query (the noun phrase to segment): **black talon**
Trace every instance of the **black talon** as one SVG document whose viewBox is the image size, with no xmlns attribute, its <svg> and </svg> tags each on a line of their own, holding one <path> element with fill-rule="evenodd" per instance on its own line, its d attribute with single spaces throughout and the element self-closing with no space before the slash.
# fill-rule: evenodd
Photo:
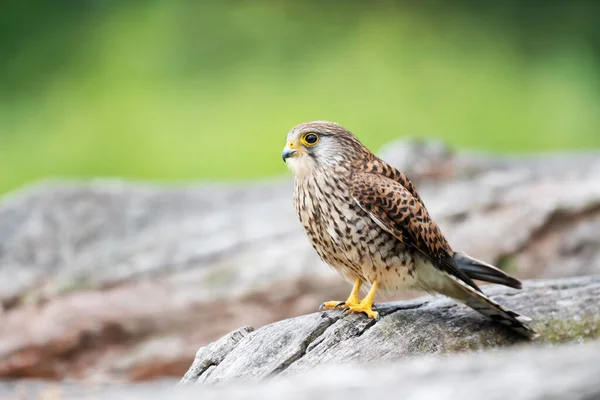
<svg viewBox="0 0 600 400">
<path fill-rule="evenodd" d="M 318 309 L 318 311 L 323 311 L 324 305 L 324 303 L 321 303 Z"/>
<path fill-rule="evenodd" d="M 340 302 L 336 305 L 336 309 L 337 308 L 346 304 L 346 302 L 344 301 Z"/>
</svg>

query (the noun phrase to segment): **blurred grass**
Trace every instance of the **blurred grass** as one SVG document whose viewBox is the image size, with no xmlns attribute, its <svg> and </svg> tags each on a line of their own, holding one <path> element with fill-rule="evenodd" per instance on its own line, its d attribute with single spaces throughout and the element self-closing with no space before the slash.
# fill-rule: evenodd
<svg viewBox="0 0 600 400">
<path fill-rule="evenodd" d="M 120 176 L 155 180 L 246 179 L 285 173 L 280 153 L 287 130 L 302 120 L 331 119 L 353 130 L 372 149 L 401 136 L 436 136 L 454 145 L 501 151 L 533 151 L 600 146 L 600 69 L 592 48 L 580 41 L 558 40 L 534 56 L 520 49 L 514 36 L 458 12 L 426 13 L 390 2 L 367 8 L 357 3 L 348 3 L 342 8 L 330 2 L 317 7 L 312 3 L 236 2 L 190 2 L 179 1 L 113 2 L 81 18 L 43 32 L 15 51 L 3 66 L 12 80 L 0 97 L 0 193 L 29 181 L 50 176 Z M 45 62 L 54 53 L 48 68 L 32 69 L 32 64 Z"/>
</svg>

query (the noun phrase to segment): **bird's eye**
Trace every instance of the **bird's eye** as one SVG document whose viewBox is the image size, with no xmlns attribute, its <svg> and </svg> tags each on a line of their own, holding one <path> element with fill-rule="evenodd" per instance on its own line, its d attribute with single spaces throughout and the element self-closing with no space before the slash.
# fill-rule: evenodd
<svg viewBox="0 0 600 400">
<path fill-rule="evenodd" d="M 316 134 L 312 133 L 307 133 L 309 134 L 305 134 L 302 138 L 302 143 L 307 146 L 312 146 L 316 144 L 318 142 L 319 138 Z"/>
</svg>

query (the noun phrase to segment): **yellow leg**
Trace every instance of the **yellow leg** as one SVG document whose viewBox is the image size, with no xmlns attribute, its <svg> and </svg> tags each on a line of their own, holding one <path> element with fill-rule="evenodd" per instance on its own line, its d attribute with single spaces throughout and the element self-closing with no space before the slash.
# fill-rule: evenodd
<svg viewBox="0 0 600 400">
<path fill-rule="evenodd" d="M 349 305 L 344 306 L 346 313 L 362 313 L 366 314 L 370 318 L 375 319 L 379 319 L 379 314 L 375 311 L 371 310 L 374 302 L 374 298 L 378 289 L 379 285 L 378 281 L 376 279 L 372 285 L 371 289 L 367 295 L 359 304 Z"/>
<path fill-rule="evenodd" d="M 322 304 L 319 309 L 321 310 L 326 309 L 333 309 L 346 308 L 350 306 L 355 306 L 360 304 L 360 301 L 358 297 L 359 292 L 362 285 L 362 281 L 360 279 L 356 279 L 352 290 L 350 295 L 346 301 L 329 301 Z"/>
</svg>

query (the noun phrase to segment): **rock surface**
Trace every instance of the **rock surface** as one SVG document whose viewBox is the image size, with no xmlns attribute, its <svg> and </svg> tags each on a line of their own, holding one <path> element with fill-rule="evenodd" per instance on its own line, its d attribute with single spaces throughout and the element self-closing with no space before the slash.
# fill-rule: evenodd
<svg viewBox="0 0 600 400">
<path fill-rule="evenodd" d="M 376 322 L 361 315 L 343 316 L 341 311 L 320 312 L 285 320 L 254 330 L 249 327 L 242 328 L 199 350 L 193 363 L 181 383 L 199 382 L 205 384 L 228 382 L 254 381 L 266 378 L 311 370 L 321 364 L 398 360 L 418 356 L 490 349 L 529 342 L 462 305 L 444 297 L 438 296 L 378 305 L 382 317 Z M 544 281 L 527 281 L 523 291 L 492 285 L 486 286 L 486 292 L 502 304 L 533 319 L 531 326 L 540 334 L 533 344 L 548 345 L 567 342 L 579 343 L 600 338 L 600 275 L 596 276 Z"/>
<path fill-rule="evenodd" d="M 588 400 L 600 397 L 600 382 L 597 378 L 600 371 L 600 342 L 564 347 L 558 349 L 529 348 L 491 353 L 477 353 L 448 357 L 431 357 L 395 362 L 382 362 L 358 365 L 330 365 L 319 367 L 304 374 L 293 375 L 252 385 L 228 387 L 203 391 L 195 390 L 205 400 L 229 400 L 258 398 L 267 400 L 274 399 L 308 399 L 321 398 L 333 400 L 361 400 L 366 398 L 387 399 L 436 400 L 441 399 L 478 400 L 483 398 L 493 400 L 520 399 L 573 399 Z M 193 398 L 194 389 L 181 394 L 182 398 Z"/>
<path fill-rule="evenodd" d="M 323 365 L 305 373 L 292 374 L 256 383 L 242 383 L 208 388 L 196 385 L 187 385 L 176 388 L 168 382 L 90 387 L 72 383 L 59 386 L 46 383 L 0 383 L 0 397 L 22 399 L 98 400 L 105 399 L 138 400 L 197 400 L 234 400 L 259 399 L 270 400 L 289 399 L 293 400 L 322 398 L 332 400 L 396 399 L 427 400 L 451 399 L 464 400 L 477 400 L 483 398 L 491 400 L 545 400 L 560 399 L 589 400 L 600 398 L 600 341 L 584 344 L 568 345 L 557 348 L 545 347 L 530 347 L 505 349 L 495 352 L 463 354 L 451 357 L 435 356 L 389 362 L 376 362 L 361 364 Z"/>
<path fill-rule="evenodd" d="M 291 183 L 289 179 L 244 185 L 216 185 L 163 187 L 116 181 L 48 182 L 14 193 L 0 202 L 0 323 L 0 376 L 8 377 L 147 380 L 158 376 L 181 376 L 191 362 L 195 349 L 244 324 L 259 326 L 315 310 L 323 300 L 346 297 L 349 286 L 318 260 L 305 238 L 291 206 Z M 469 152 L 452 152 L 440 143 L 414 142 L 396 142 L 383 150 L 383 156 L 415 179 L 430 211 L 456 249 L 497 264 L 522 278 L 551 278 L 600 273 L 600 154 L 578 153 L 532 157 L 501 157 Z"/>
</svg>

